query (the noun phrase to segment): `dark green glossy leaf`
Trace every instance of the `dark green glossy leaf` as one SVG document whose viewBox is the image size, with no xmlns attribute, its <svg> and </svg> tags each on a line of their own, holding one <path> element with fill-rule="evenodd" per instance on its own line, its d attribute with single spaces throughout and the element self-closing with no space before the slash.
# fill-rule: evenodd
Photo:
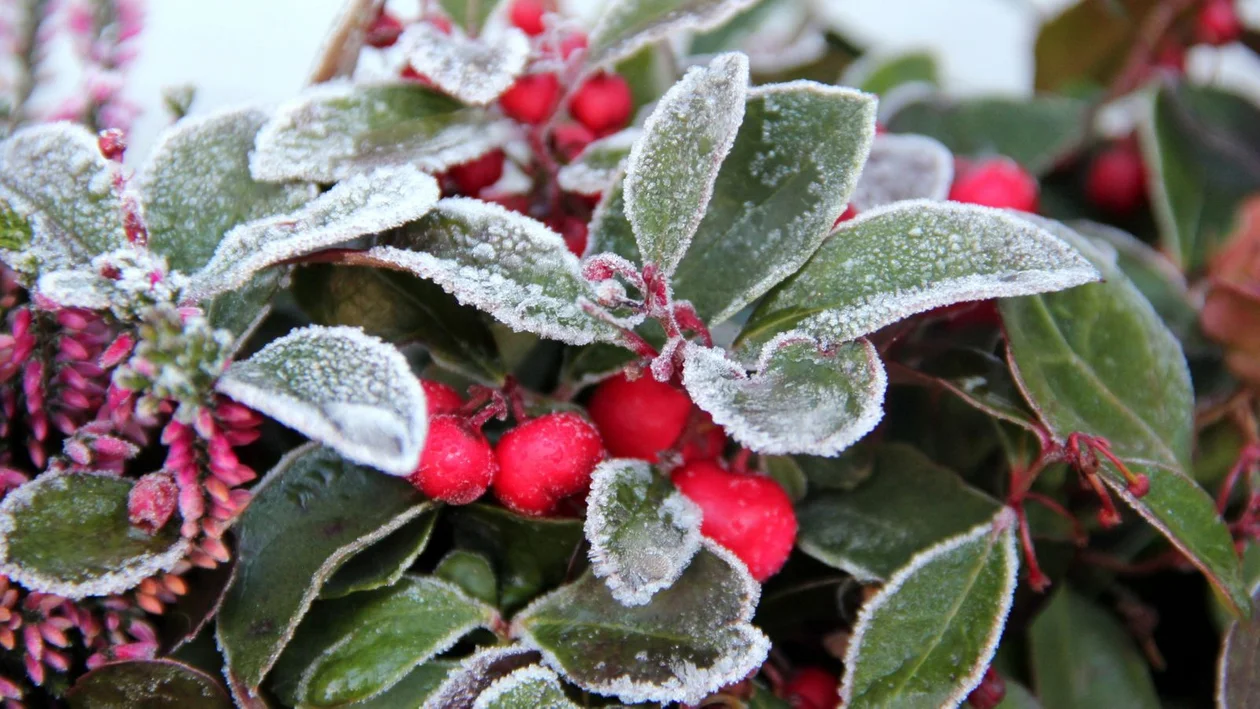
<svg viewBox="0 0 1260 709">
<path fill-rule="evenodd" d="M 889 130 L 898 133 L 917 133 L 936 138 L 960 156 L 976 157 L 998 155 L 1010 157 L 1035 174 L 1044 174 L 1054 167 L 1057 161 L 1077 147 L 1084 139 L 1086 102 L 1059 96 L 1040 96 L 1027 101 L 1001 98 L 981 98 L 949 102 L 941 98 L 909 104 L 898 111 L 888 121 Z"/>
<path fill-rule="evenodd" d="M 805 498 L 808 490 L 808 479 L 803 469 L 796 459 L 790 456 L 763 456 L 763 464 L 766 474 L 778 482 L 793 502 L 799 502 Z"/>
<path fill-rule="evenodd" d="M 161 135 L 136 179 L 143 205 L 149 247 L 166 257 L 170 266 L 186 273 L 195 272 L 209 261 L 224 234 L 233 227 L 248 221 L 293 210 L 315 196 L 314 186 L 298 183 L 280 184 L 256 182 L 250 175 L 249 160 L 256 134 L 270 115 L 261 109 L 247 108 L 220 112 L 204 117 L 182 120 Z"/>
<path fill-rule="evenodd" d="M 107 664 L 82 676 L 65 695 L 71 709 L 229 709 L 234 705 L 218 680 L 196 669 L 172 660 L 158 659 Z"/>
<path fill-rule="evenodd" d="M 1250 620 L 1232 622 L 1225 634 L 1219 661 L 1217 685 L 1217 706 L 1221 709 L 1240 709 L 1253 706 L 1260 702 L 1260 587 L 1254 587 L 1252 594 L 1252 612 Z"/>
<path fill-rule="evenodd" d="M 729 318 L 799 268 L 822 243 L 847 203 L 874 138 L 875 98 L 857 91 L 807 82 L 759 86 L 750 90 L 744 117 L 733 148 L 721 168 L 706 215 L 674 277 L 676 297 L 692 301 L 700 315 L 713 323 Z"/>
<path fill-rule="evenodd" d="M 506 612 L 519 608 L 543 590 L 556 586 L 565 580 L 584 536 L 581 522 L 574 520 L 524 518 L 501 508 L 482 505 L 469 505 L 452 510 L 456 546 L 484 553 L 493 563 L 498 580 L 500 605 Z"/>
<path fill-rule="evenodd" d="M 770 645 L 766 637 L 749 623 L 760 591 L 741 562 L 708 541 L 677 582 L 656 594 L 648 604 L 627 609 L 615 600 L 605 584 L 592 574 L 537 600 L 514 619 L 513 629 L 526 643 L 543 651 L 547 664 L 581 688 L 632 703 L 646 701 L 696 703 L 712 691 L 744 677 L 764 661 Z"/>
<path fill-rule="evenodd" d="M 995 709 L 1043 709 L 1042 705 L 1034 694 L 1023 685 L 1008 678 L 1004 678 L 1006 694 L 1003 700 Z"/>
<path fill-rule="evenodd" d="M 657 99 L 677 80 L 677 59 L 668 41 L 658 41 L 644 46 L 616 63 L 614 71 L 625 79 L 631 90 L 632 104 L 636 112 Z"/>
<path fill-rule="evenodd" d="M 918 51 L 886 57 L 875 56 L 861 59 L 849 67 L 842 78 L 841 83 L 881 96 L 898 87 L 908 84 L 923 84 L 935 86 L 940 84 L 940 74 L 935 55 L 929 52 Z"/>
<path fill-rule="evenodd" d="M 368 547 L 347 561 L 323 586 L 320 593 L 320 599 L 333 599 L 361 591 L 370 590 L 392 585 L 398 582 L 426 547 L 437 518 L 436 510 L 424 514 L 410 521 L 383 539 Z"/>
<path fill-rule="evenodd" d="M 419 342 L 443 366 L 483 381 L 501 382 L 506 373 L 493 336 L 477 311 L 464 306 L 434 283 L 400 272 L 373 268 L 314 265 L 298 269 L 294 277 L 294 294 L 306 313 L 318 324 L 361 327 L 368 333 L 396 343 Z"/>
<path fill-rule="evenodd" d="M 1161 706 L 1145 662 L 1125 628 L 1117 619 L 1070 589 L 1060 589 L 1032 624 L 1030 630 L 1031 666 L 1038 696 L 1044 709 L 1113 709 L 1118 706 L 1136 709 L 1154 709 Z"/>
<path fill-rule="evenodd" d="M 1057 227 L 1059 235 L 1085 254 L 1103 274 L 1104 281 L 1051 295 L 1006 299 L 999 302 L 1012 357 L 1024 393 L 1057 440 L 1062 441 L 1074 431 L 1106 438 L 1115 454 L 1150 478 L 1150 493 L 1138 499 L 1128 492 L 1126 479 L 1108 462 L 1099 468 L 1105 482 L 1159 530 L 1199 568 L 1239 612 L 1248 607 L 1230 535 L 1207 494 L 1188 475 L 1193 434 L 1194 403 L 1189 374 L 1179 343 L 1146 300 L 1116 266 L 1112 256 L 1064 227 Z"/>
<path fill-rule="evenodd" d="M 428 503 L 405 481 L 350 463 L 331 450 L 310 445 L 291 453 L 254 489 L 254 499 L 238 521 L 238 571 L 220 611 L 216 633 L 231 676 L 252 694 L 257 688 L 327 580 L 346 560 L 426 511 Z"/>
<path fill-rule="evenodd" d="M 956 706 L 978 684 L 996 649 L 1013 599 L 1019 562 L 1015 546 L 1015 515 L 1005 508 L 995 519 L 923 551 L 891 577 L 881 591 L 863 605 L 845 657 L 846 672 L 841 689 L 844 706 L 853 709 L 880 707 Z"/>
<path fill-rule="evenodd" d="M 433 575 L 446 580 L 460 587 L 467 595 L 493 606 L 498 606 L 498 593 L 497 582 L 493 568 L 488 558 L 482 554 L 460 549 L 455 549 L 446 554 L 434 569 Z"/>
<path fill-rule="evenodd" d="M 123 592 L 148 577 L 171 569 L 187 552 L 188 542 L 180 537 L 178 518 L 151 536 L 129 522 L 128 499 L 134 481 L 102 473 L 69 473 L 57 475 L 45 474 L 7 494 L 0 506 L 0 572 L 31 590 L 77 599 L 89 596 L 104 596 Z"/>
<path fill-rule="evenodd" d="M 257 273 L 244 287 L 217 295 L 205 303 L 204 310 L 207 318 L 213 327 L 227 329 L 237 338 L 234 346 L 239 347 L 271 310 L 270 303 L 282 284 L 284 274 L 282 270 L 274 269 Z"/>
<path fill-rule="evenodd" d="M 697 34 L 692 38 L 688 54 L 693 55 L 710 55 L 743 49 L 743 41 L 755 32 L 765 21 L 774 16 L 775 11 L 787 4 L 784 0 L 757 0 L 751 6 L 735 15 L 729 20 L 709 31 Z"/>
<path fill-rule="evenodd" d="M 1105 2 L 1080 2 L 1067 5 L 1061 13 L 1042 26 L 1035 43 L 1035 88 L 1040 91 L 1061 91 L 1085 83 L 1108 85 L 1121 70 L 1125 58 L 1134 42 L 1138 40 L 1140 29 L 1146 16 L 1158 4 L 1153 0 L 1109 0 Z"/>
<path fill-rule="evenodd" d="M 909 562 L 914 555 L 948 538 L 962 533 L 992 518 L 999 506 L 997 502 L 964 482 L 952 471 L 935 464 L 920 452 L 905 444 L 891 444 L 878 447 L 871 477 L 850 492 L 828 491 L 813 495 L 798 508 L 798 546 L 806 553 L 863 581 L 886 580 Z"/>
<path fill-rule="evenodd" d="M 401 680 L 385 691 L 367 700 L 346 705 L 346 709 L 421 709 L 426 701 L 438 688 L 450 672 L 458 666 L 457 662 L 449 660 L 429 660 L 414 669 Z"/>
<path fill-rule="evenodd" d="M 594 69 L 630 55 L 646 45 L 665 38 L 676 32 L 689 29 L 702 30 L 716 27 L 752 4 L 754 0 L 623 0 L 606 5 L 589 36 L 587 64 Z"/>
</svg>

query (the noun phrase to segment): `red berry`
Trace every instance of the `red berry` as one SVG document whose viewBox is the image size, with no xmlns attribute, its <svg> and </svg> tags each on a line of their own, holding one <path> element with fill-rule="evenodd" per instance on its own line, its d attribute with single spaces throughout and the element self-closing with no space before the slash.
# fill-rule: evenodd
<svg viewBox="0 0 1260 709">
<path fill-rule="evenodd" d="M 404 29 L 402 22 L 398 18 L 387 12 L 381 12 L 368 28 L 366 32 L 365 42 L 370 46 L 379 49 L 387 48 L 395 44 Z"/>
<path fill-rule="evenodd" d="M 108 160 L 116 162 L 122 162 L 126 148 L 126 141 L 124 132 L 120 129 L 114 128 L 110 128 L 100 132 L 98 136 L 98 148 L 102 155 Z"/>
<path fill-rule="evenodd" d="M 423 86 L 428 87 L 432 87 L 432 81 L 426 76 L 418 72 L 412 66 L 408 65 L 403 67 L 400 73 L 400 78 L 407 81 L 415 82 Z"/>
<path fill-rule="evenodd" d="M 1235 8 L 1233 0 L 1208 0 L 1199 9 L 1196 19 L 1195 34 L 1198 41 L 1208 44 L 1218 46 L 1230 43 L 1238 39 L 1243 34 L 1243 26 Z"/>
<path fill-rule="evenodd" d="M 580 258 L 586 251 L 588 236 L 588 225 L 580 219 L 570 216 L 563 216 L 548 220 L 548 226 L 560 234 L 563 238 L 569 251 Z"/>
<path fill-rule="evenodd" d="M 1184 74 L 1186 61 L 1186 49 L 1180 43 L 1166 39 L 1158 48 L 1153 59 L 1152 64 L 1156 67 L 1168 70 L 1176 74 Z"/>
<path fill-rule="evenodd" d="M 570 33 L 563 38 L 560 43 L 560 54 L 563 59 L 567 59 L 576 51 L 587 48 L 588 44 L 588 39 L 586 34 L 579 31 Z"/>
<path fill-rule="evenodd" d="M 710 461 L 697 461 L 678 468 L 672 474 L 673 481 L 680 491 L 699 506 L 703 513 L 701 533 L 729 550 L 747 565 L 752 576 L 759 581 L 764 581 L 778 572 L 786 561 L 793 547 L 797 531 L 797 523 L 791 500 L 781 486 L 771 478 L 762 475 L 733 473 Z"/>
<path fill-rule="evenodd" d="M 578 89 L 569 105 L 569 111 L 573 117 L 598 136 L 607 135 L 625 126 L 630 118 L 633 108 L 633 95 L 628 83 L 619 75 L 611 73 L 601 73 L 590 78 Z"/>
<path fill-rule="evenodd" d="M 545 415 L 522 424 L 504 434 L 495 450 L 500 470 L 494 481 L 494 493 L 506 507 L 520 514 L 538 516 L 552 513 L 560 501 L 589 488 L 592 471 L 604 456 L 603 444 L 595 427 L 580 415 L 570 412 L 559 412 Z"/>
<path fill-rule="evenodd" d="M 486 199 L 489 201 L 498 204 L 503 207 L 510 210 L 526 216 L 530 216 L 531 204 L 529 198 L 524 195 L 504 195 Z"/>
<path fill-rule="evenodd" d="M 986 671 L 980 683 L 967 698 L 967 702 L 976 709 L 994 709 L 1005 699 L 1006 689 L 1003 678 L 990 666 Z"/>
<path fill-rule="evenodd" d="M 723 429 L 714 423 L 710 415 L 696 408 L 696 414 L 699 418 L 699 422 L 687 436 L 680 452 L 684 463 L 702 460 L 715 460 L 721 457 L 726 447 L 727 439 Z"/>
<path fill-rule="evenodd" d="M 592 132 L 583 125 L 576 123 L 566 123 L 556 127 L 553 133 L 553 140 L 556 151 L 567 161 L 572 161 L 590 143 L 596 138 Z"/>
<path fill-rule="evenodd" d="M 539 0 L 517 0 L 512 5 L 509 12 L 510 23 L 528 35 L 535 36 L 542 34 L 545 28 L 543 20 L 543 16 L 546 10 L 544 3 Z"/>
<path fill-rule="evenodd" d="M 847 204 L 845 209 L 835 222 L 832 228 L 835 229 L 841 223 L 852 219 L 856 217 L 858 213 L 856 209 L 852 204 Z"/>
<path fill-rule="evenodd" d="M 503 150 L 495 150 L 473 160 L 450 168 L 449 174 L 462 194 L 470 196 L 475 196 L 483 189 L 497 182 L 502 176 L 505 158 Z"/>
<path fill-rule="evenodd" d="M 453 27 L 451 20 L 443 16 L 435 15 L 430 17 L 426 18 L 427 22 L 443 34 L 450 35 L 452 31 Z"/>
<path fill-rule="evenodd" d="M 451 414 L 457 412 L 465 403 L 462 397 L 454 388 L 439 382 L 427 380 L 420 381 L 425 396 L 428 416 L 432 418 L 442 414 Z"/>
<path fill-rule="evenodd" d="M 429 497 L 451 504 L 467 504 L 479 498 L 491 486 L 498 469 L 494 453 L 484 436 L 460 417 L 452 415 L 440 415 L 430 419 L 428 432 L 419 466 L 407 480 Z"/>
<path fill-rule="evenodd" d="M 683 432 L 692 408 L 692 403 L 686 394 L 666 383 L 659 382 L 646 374 L 630 381 L 623 373 L 601 382 L 588 403 L 588 412 L 598 428 L 611 455 L 615 457 L 634 458 L 656 463 L 659 453 L 672 447 Z"/>
<path fill-rule="evenodd" d="M 560 84 L 557 75 L 549 73 L 527 75 L 520 78 L 499 98 L 499 104 L 506 115 L 521 122 L 533 125 L 541 124 L 549 118 L 554 110 L 560 94 Z"/>
<path fill-rule="evenodd" d="M 1005 208 L 1028 212 L 1035 212 L 1038 204 L 1038 185 L 1036 179 L 1016 163 L 1008 158 L 1000 157 L 969 164 L 960 162 L 955 179 L 949 194 L 950 200 L 992 207 Z"/>
<path fill-rule="evenodd" d="M 832 674 L 819 667 L 801 667 L 783 687 L 783 694 L 794 709 L 835 709 L 839 704 L 838 681 Z"/>
<path fill-rule="evenodd" d="M 1086 180 L 1086 192 L 1090 201 L 1099 208 L 1115 215 L 1126 215 L 1135 211 L 1142 203 L 1146 195 L 1146 179 L 1142 159 L 1136 146 L 1126 142 L 1108 148 L 1096 157 L 1090 167 Z"/>
</svg>

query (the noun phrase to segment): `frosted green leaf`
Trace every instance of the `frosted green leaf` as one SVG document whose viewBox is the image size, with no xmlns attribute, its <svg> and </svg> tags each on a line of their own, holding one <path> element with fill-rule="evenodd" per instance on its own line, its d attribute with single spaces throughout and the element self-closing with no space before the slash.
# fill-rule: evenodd
<svg viewBox="0 0 1260 709">
<path fill-rule="evenodd" d="M 1055 291 L 1098 280 L 1098 271 L 1073 248 L 1039 225 L 1004 210 L 948 202 L 909 201 L 888 205 L 843 223 L 809 262 L 760 303 L 738 339 L 742 345 L 757 345 L 785 331 L 794 331 L 828 343 L 845 342 L 925 310 L 959 302 Z"/>
<path fill-rule="evenodd" d="M 883 96 L 896 88 L 909 84 L 936 86 L 940 84 L 940 71 L 934 54 L 922 51 L 890 55 L 869 52 L 864 54 L 846 68 L 839 83 L 844 85 L 853 86 L 872 93 Z"/>
<path fill-rule="evenodd" d="M 722 163 L 732 147 L 743 116 L 749 78 L 747 58 L 740 53 L 720 54 L 706 68 L 694 67 L 662 96 L 643 126 L 643 135 L 634 144 L 627 158 L 624 187 L 625 210 L 634 232 L 644 265 L 654 264 L 665 278 L 677 267 L 703 217 Z"/>
<path fill-rule="evenodd" d="M 249 155 L 253 148 L 256 134 L 269 117 L 268 112 L 255 108 L 243 108 L 217 112 L 203 117 L 183 119 L 162 133 L 133 183 L 137 187 L 143 207 L 149 247 L 166 257 L 172 268 L 191 273 L 205 265 L 214 252 L 224 234 L 241 223 L 293 210 L 313 198 L 316 193 L 314 186 L 300 183 L 274 184 L 256 182 L 249 172 Z"/>
<path fill-rule="evenodd" d="M 649 602 L 655 593 L 668 587 L 676 581 L 700 547 L 701 510 L 673 486 L 668 477 L 658 472 L 647 462 L 627 459 L 615 459 L 603 462 L 593 471 L 584 530 L 590 545 L 589 555 L 594 574 L 605 581 L 613 597 L 624 606 L 638 606 Z"/>
<path fill-rule="evenodd" d="M 592 68 L 598 68 L 628 56 L 644 46 L 683 30 L 703 30 L 717 27 L 753 4 L 757 0 L 617 0 L 606 4 L 589 37 L 587 64 Z"/>
<path fill-rule="evenodd" d="M 996 650 L 1013 600 L 1019 562 L 1015 544 L 1016 517 L 1012 511 L 1004 508 L 992 519 L 963 534 L 947 539 L 915 556 L 887 582 L 877 594 L 863 604 L 845 658 L 845 674 L 840 692 L 844 707 L 851 709 L 874 707 L 957 707 L 979 683 Z"/>
<path fill-rule="evenodd" d="M 216 383 L 218 391 L 334 449 L 351 460 L 401 477 L 411 474 L 418 464 L 427 428 L 426 406 L 423 392 L 405 357 L 395 348 L 354 328 L 309 326 L 275 340 L 248 359 L 232 364 Z"/>
<path fill-rule="evenodd" d="M 768 454 L 799 453 L 826 456 L 836 455 L 872 430 L 882 417 L 886 375 L 874 346 L 864 340 L 838 346 L 830 351 L 821 350 L 815 341 L 790 334 L 776 338 L 764 346 L 755 374 L 747 374 L 742 365 L 730 360 L 722 350 L 688 344 L 682 380 L 691 398 L 735 439 L 756 452 Z"/>
<path fill-rule="evenodd" d="M 111 303 L 112 290 L 108 281 L 92 269 L 68 269 L 46 273 L 39 278 L 36 289 L 42 296 L 63 307 L 82 308 L 92 310 L 107 310 Z"/>
<path fill-rule="evenodd" d="M 412 84 L 353 85 L 345 83 L 331 83 L 315 87 L 296 100 L 281 107 L 257 135 L 250 165 L 254 178 L 266 181 L 306 180 L 331 183 L 381 166 L 411 164 L 430 173 L 472 160 L 504 144 L 513 136 L 512 122 L 478 108 L 467 107 L 452 98 Z"/>
<path fill-rule="evenodd" d="M 552 671 L 537 664 L 517 670 L 495 681 L 474 702 L 473 709 L 579 709 L 565 695 L 558 676 Z"/>
<path fill-rule="evenodd" d="M 45 474 L 9 492 L 0 505 L 0 573 L 32 591 L 54 594 L 75 600 L 91 596 L 106 596 L 127 591 L 144 579 L 171 569 L 188 554 L 188 541 L 180 537 L 177 524 L 172 524 L 151 535 L 130 524 L 127 501 L 134 481 L 105 473 Z"/>
<path fill-rule="evenodd" d="M 320 599 L 332 599 L 344 597 L 358 592 L 391 586 L 399 582 L 426 547 L 437 519 L 437 512 L 433 511 L 419 516 L 348 560 L 324 585 L 320 593 Z"/>
<path fill-rule="evenodd" d="M 19 267 L 34 259 L 30 267 L 35 271 L 64 269 L 85 264 L 97 255 L 127 244 L 122 224 L 122 203 L 115 185 L 121 168 L 101 155 L 94 135 L 81 126 L 64 122 L 38 125 L 18 131 L 0 145 L 0 205 L 6 206 L 7 221 L 24 220 L 31 230 L 30 244 L 25 248 L 4 253 L 6 262 Z"/>
<path fill-rule="evenodd" d="M 621 174 L 622 167 L 632 147 L 642 134 L 641 128 L 631 127 L 590 143 L 569 163 L 560 169 L 557 176 L 558 183 L 564 191 L 590 196 L 598 195 L 608 190 Z"/>
<path fill-rule="evenodd" d="M 424 702 L 423 709 L 472 709 L 477 698 L 497 680 L 522 668 L 535 665 L 541 657 L 538 651 L 519 645 L 485 647 L 464 659 L 459 666 L 451 671 L 444 682 Z"/>
<path fill-rule="evenodd" d="M 624 174 L 617 172 L 594 211 L 589 227 L 588 248 L 589 253 L 612 253 L 622 257 L 634 265 L 642 262 L 632 226 L 625 213 L 624 184 Z"/>
<path fill-rule="evenodd" d="M 497 606 L 498 592 L 496 575 L 490 561 L 485 555 L 457 548 L 446 554 L 433 570 L 434 576 L 444 579 L 459 586 L 466 594 L 493 606 Z"/>
<path fill-rule="evenodd" d="M 410 26 L 397 41 L 412 68 L 444 92 L 468 104 L 487 105 L 508 89 L 523 70 L 530 53 L 530 43 L 525 34 L 514 27 L 506 27 L 493 36 L 473 39 L 455 32 L 445 33 L 432 23 L 417 23 Z"/>
<path fill-rule="evenodd" d="M 445 679 L 448 673 L 459 665 L 455 660 L 435 659 L 422 664 L 389 689 L 367 700 L 350 705 L 354 709 L 420 709 L 428 697 L 434 693 Z"/>
<path fill-rule="evenodd" d="M 677 298 L 690 300 L 711 326 L 734 315 L 801 267 L 826 238 L 848 202 L 874 137 L 875 97 L 857 91 L 805 81 L 758 86 L 749 90 L 745 114 L 734 144 L 719 173 L 707 212 L 672 280 Z"/>
<path fill-rule="evenodd" d="M 618 342 L 619 329 L 586 310 L 595 300 L 594 288 L 582 276 L 578 259 L 569 252 L 562 238 L 541 223 L 496 205 L 468 198 L 449 198 L 439 201 L 431 213 L 405 228 L 383 235 L 366 255 L 385 265 L 434 281 L 465 305 L 481 309 L 513 329 L 577 345 L 600 341 Z"/>
<path fill-rule="evenodd" d="M 108 663 L 88 672 L 79 678 L 64 696 L 71 709 L 159 709 L 182 706 L 191 709 L 232 709 L 232 701 L 218 680 L 201 670 L 170 659 L 152 659 Z"/>
<path fill-rule="evenodd" d="M 345 243 L 359 237 L 376 234 L 418 219 L 431 209 L 441 194 L 435 178 L 408 166 L 381 168 L 346 179 L 297 211 L 242 224 L 226 233 L 209 261 L 193 278 L 193 290 L 201 299 L 243 286 L 260 270 L 293 258 Z"/>
<path fill-rule="evenodd" d="M 860 213 L 898 201 L 919 199 L 944 200 L 948 195 L 954 174 L 954 161 L 952 153 L 943 145 L 932 138 L 910 134 L 883 134 L 876 137 L 851 199 L 851 204 Z"/>
<path fill-rule="evenodd" d="M 300 673 L 294 692 L 295 705 L 310 707 L 339 706 L 373 697 L 402 680 L 415 668 L 453 646 L 460 639 L 476 628 L 490 628 L 498 615 L 494 609 L 471 598 L 453 584 L 431 577 L 411 576 L 390 587 L 356 594 L 315 605 L 275 667 L 278 679 Z"/>
<path fill-rule="evenodd" d="M 750 623 L 761 591 L 741 561 L 719 546 L 707 541 L 675 584 L 653 596 L 649 604 L 626 608 L 616 601 L 605 584 L 590 572 L 576 582 L 537 599 L 513 620 L 513 631 L 524 643 L 542 652 L 545 663 L 571 682 L 588 691 L 617 698 L 626 703 L 675 702 L 694 704 L 717 689 L 745 677 L 765 661 L 770 641 Z"/>
<path fill-rule="evenodd" d="M 1216 694 L 1217 706 L 1221 709 L 1242 709 L 1260 704 L 1260 587 L 1253 587 L 1251 594 L 1252 604 L 1251 617 L 1247 620 L 1233 620 L 1226 631 L 1219 659 Z"/>
</svg>

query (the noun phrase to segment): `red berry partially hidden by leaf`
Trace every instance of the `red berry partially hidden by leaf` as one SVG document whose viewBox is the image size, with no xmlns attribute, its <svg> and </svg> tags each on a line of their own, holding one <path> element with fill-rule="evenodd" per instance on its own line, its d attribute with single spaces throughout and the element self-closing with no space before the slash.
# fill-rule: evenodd
<svg viewBox="0 0 1260 709">
<path fill-rule="evenodd" d="M 628 83 L 620 75 L 612 73 L 602 73 L 589 78 L 576 92 L 569 105 L 569 111 L 573 117 L 589 129 L 597 136 L 607 135 L 625 126 L 630 118 L 633 110 L 633 95 Z"/>
<path fill-rule="evenodd" d="M 1108 148 L 1098 155 L 1090 166 L 1086 181 L 1086 192 L 1089 199 L 1094 205 L 1109 213 L 1122 216 L 1130 214 L 1140 207 L 1146 195 L 1146 178 L 1141 155 L 1132 143 L 1126 142 Z"/>
<path fill-rule="evenodd" d="M 394 45 L 404 29 L 402 22 L 398 18 L 387 12 L 381 12 L 368 28 L 366 32 L 365 41 L 368 45 L 378 49 L 383 49 Z"/>
<path fill-rule="evenodd" d="M 439 382 L 428 380 L 420 380 L 425 397 L 428 416 L 432 418 L 442 414 L 449 414 L 457 412 L 465 403 L 463 397 L 452 387 Z"/>
<path fill-rule="evenodd" d="M 509 17 L 511 24 L 531 36 L 536 36 L 542 34 L 545 28 L 543 18 L 546 9 L 542 0 L 516 0 L 512 5 L 509 11 Z"/>
<path fill-rule="evenodd" d="M 506 91 L 499 97 L 499 104 L 505 114 L 514 119 L 527 124 L 537 125 L 546 121 L 553 112 L 560 95 L 560 84 L 557 75 L 549 73 L 527 75 L 521 77 Z"/>
<path fill-rule="evenodd" d="M 429 497 L 451 504 L 467 504 L 479 498 L 490 486 L 497 471 L 497 462 L 493 451 L 484 436 L 460 417 L 452 415 L 440 415 L 430 419 L 429 428 L 419 466 L 407 480 Z"/>
<path fill-rule="evenodd" d="M 496 497 L 509 509 L 524 515 L 539 516 L 553 513 L 559 501 L 588 489 L 593 469 L 604 458 L 604 446 L 594 425 L 580 415 L 570 412 L 559 412 L 545 415 L 522 424 L 504 434 L 495 450 L 500 469 L 493 486 Z"/>
<path fill-rule="evenodd" d="M 1196 18 L 1195 35 L 1199 42 L 1216 46 L 1230 43 L 1241 37 L 1244 28 L 1232 0 L 1208 0 L 1201 5 Z"/>
<path fill-rule="evenodd" d="M 785 697 L 794 709 L 834 709 L 839 705 L 838 684 L 837 678 L 824 669 L 817 667 L 801 667 L 783 687 Z"/>
<path fill-rule="evenodd" d="M 1028 212 L 1035 212 L 1038 204 L 1038 185 L 1037 180 L 1011 159 L 1000 157 L 967 164 L 961 162 L 949 194 L 950 200 L 992 207 L 1005 208 Z"/>
<path fill-rule="evenodd" d="M 721 457 L 726 447 L 727 440 L 724 430 L 713 422 L 711 416 L 706 412 L 696 409 L 696 414 L 699 418 L 699 424 L 692 423 L 692 431 L 683 434 L 687 437 L 680 451 L 683 462 L 687 463 L 700 460 L 714 460 Z"/>
<path fill-rule="evenodd" d="M 569 251 L 580 258 L 586 251 L 588 236 L 588 225 L 580 219 L 570 216 L 563 216 L 549 220 L 547 225 L 560 234 L 563 238 Z"/>
<path fill-rule="evenodd" d="M 449 174 L 462 194 L 469 196 L 475 196 L 483 189 L 498 182 L 502 175 L 505 159 L 505 153 L 501 150 L 494 150 L 484 155 L 466 163 L 450 168 Z"/>
<path fill-rule="evenodd" d="M 692 408 L 692 403 L 686 394 L 666 383 L 659 382 L 646 374 L 632 381 L 622 373 L 601 383 L 596 389 L 588 405 L 588 412 L 598 428 L 611 455 L 615 457 L 634 458 L 656 463 L 659 453 L 672 447 L 683 432 Z"/>
<path fill-rule="evenodd" d="M 778 572 L 786 561 L 793 547 L 797 531 L 797 522 L 791 500 L 783 489 L 775 480 L 762 475 L 731 473 L 710 460 L 685 464 L 672 473 L 673 481 L 680 491 L 699 506 L 703 513 L 701 533 L 729 550 L 747 565 L 752 576 L 759 581 L 764 581 Z"/>
<path fill-rule="evenodd" d="M 583 125 L 576 123 L 566 123 L 556 127 L 553 133 L 553 140 L 556 151 L 563 157 L 566 162 L 571 161 L 591 142 L 595 139 L 594 134 Z"/>
<path fill-rule="evenodd" d="M 976 709 L 993 709 L 1003 702 L 1006 694 L 1005 680 L 990 666 L 986 671 L 980 683 L 967 698 L 968 704 Z"/>
</svg>

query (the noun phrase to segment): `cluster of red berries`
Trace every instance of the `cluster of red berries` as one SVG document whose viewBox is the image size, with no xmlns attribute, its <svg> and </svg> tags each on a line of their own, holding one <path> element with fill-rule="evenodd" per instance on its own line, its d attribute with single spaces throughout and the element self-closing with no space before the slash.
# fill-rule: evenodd
<svg viewBox="0 0 1260 709">
<path fill-rule="evenodd" d="M 837 678 L 825 669 L 812 666 L 800 667 L 783 686 L 782 693 L 793 709 L 834 709 L 839 706 L 838 687 Z"/>
</svg>

